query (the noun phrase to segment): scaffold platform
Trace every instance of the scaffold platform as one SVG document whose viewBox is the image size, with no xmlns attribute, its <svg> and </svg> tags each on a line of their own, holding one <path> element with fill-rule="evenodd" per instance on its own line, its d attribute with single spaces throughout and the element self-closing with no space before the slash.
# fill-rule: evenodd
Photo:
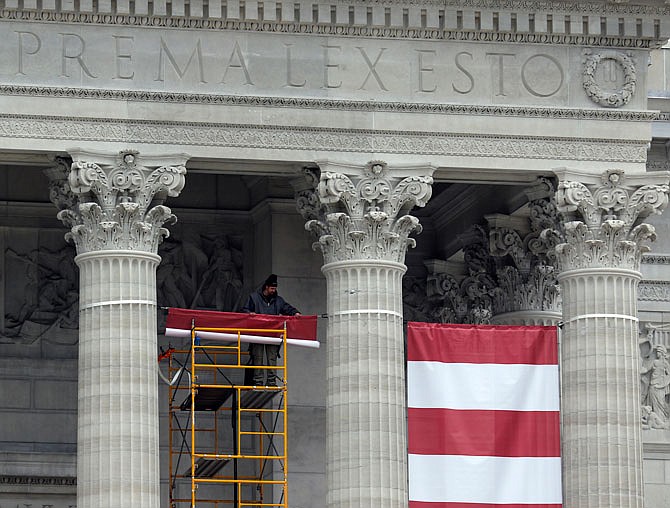
<svg viewBox="0 0 670 508">
<path fill-rule="evenodd" d="M 174 349 L 169 356 L 168 378 L 172 380 L 169 387 L 169 502 L 171 508 L 220 507 L 288 507 L 287 468 L 287 367 L 286 328 L 228 328 L 198 327 L 194 321 L 190 336 L 181 349 Z M 278 366 L 251 366 L 243 336 L 280 338 L 279 344 L 284 346 Z M 256 386 L 248 384 L 252 369 L 271 369 L 276 371 L 278 386 Z M 221 334 L 226 340 L 204 338 Z"/>
</svg>

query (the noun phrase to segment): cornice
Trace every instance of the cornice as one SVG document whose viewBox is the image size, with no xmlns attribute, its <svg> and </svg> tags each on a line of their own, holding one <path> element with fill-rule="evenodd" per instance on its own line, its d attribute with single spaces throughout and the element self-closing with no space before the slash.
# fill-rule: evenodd
<svg viewBox="0 0 670 508">
<path fill-rule="evenodd" d="M 120 90 L 10 85 L 0 85 L 0 95 L 52 97 L 80 99 L 89 99 L 201 104 L 233 106 L 293 108 L 303 109 L 417 113 L 481 116 L 494 116 L 580 120 L 591 120 L 647 122 L 660 119 L 657 111 L 573 108 L 524 106 L 519 107 L 500 105 L 474 105 L 369 101 L 261 96 L 224 95 L 179 93 L 133 90 Z"/>
<path fill-rule="evenodd" d="M 0 3 L 0 20 L 115 25 L 183 29 L 195 29 L 346 36 L 380 38 L 505 42 L 642 48 L 659 47 L 667 34 L 656 34 L 656 27 L 662 18 L 670 15 L 670 6 L 635 5 L 598 2 L 562 2 L 522 0 L 378 0 L 374 1 L 346 0 L 317 1 L 309 4 L 308 10 L 303 10 L 303 3 L 276 1 L 276 8 L 265 12 L 255 3 L 246 5 L 237 0 L 228 0 L 226 12 L 210 4 L 207 9 L 199 8 L 183 0 L 173 0 L 160 5 L 143 0 L 129 3 L 117 2 L 93 3 L 88 12 L 69 10 L 64 1 L 56 11 L 56 2 L 42 2 L 55 8 L 29 9 L 8 7 L 6 0 Z M 553 19 L 558 12 L 567 23 L 554 26 Z M 584 34 L 583 16 L 593 16 Z M 628 16 L 636 18 L 620 26 L 619 18 Z M 641 19 L 643 36 L 638 34 L 637 19 Z M 603 30 L 600 21 L 601 17 L 608 18 Z"/>
<path fill-rule="evenodd" d="M 405 154 L 422 155 L 539 159 L 610 162 L 645 163 L 647 155 L 648 140 L 595 139 L 502 135 L 486 135 L 408 131 L 342 129 L 336 128 L 245 125 L 218 123 L 198 123 L 115 119 L 56 117 L 36 115 L 0 115 L 0 137 L 10 138 L 113 142 L 132 144 L 199 146 L 259 149 L 287 149 L 300 151 Z"/>
</svg>

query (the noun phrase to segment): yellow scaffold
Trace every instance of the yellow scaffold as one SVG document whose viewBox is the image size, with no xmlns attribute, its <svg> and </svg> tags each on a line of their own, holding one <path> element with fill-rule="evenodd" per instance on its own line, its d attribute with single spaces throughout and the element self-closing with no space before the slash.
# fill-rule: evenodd
<svg viewBox="0 0 670 508">
<path fill-rule="evenodd" d="M 169 467 L 170 471 L 169 500 L 171 508 L 232 506 L 236 507 L 288 507 L 287 470 L 287 366 L 286 329 L 254 329 L 202 328 L 192 327 L 189 349 L 173 350 L 170 355 L 169 368 L 171 380 L 169 391 Z M 283 344 L 283 359 L 278 366 L 251 366 L 245 344 L 241 340 L 242 335 L 281 337 Z M 276 369 L 278 386 L 253 386 L 253 369 Z M 201 339 L 199 332 L 215 332 L 237 335 L 237 342 L 224 343 Z"/>
</svg>

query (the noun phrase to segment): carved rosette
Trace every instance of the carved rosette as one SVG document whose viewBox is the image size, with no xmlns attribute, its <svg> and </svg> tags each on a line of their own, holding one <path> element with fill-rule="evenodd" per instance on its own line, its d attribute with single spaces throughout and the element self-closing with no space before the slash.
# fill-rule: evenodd
<svg viewBox="0 0 670 508">
<path fill-rule="evenodd" d="M 598 183 L 586 184 L 576 181 L 561 181 L 557 193 L 558 208 L 566 221 L 562 232 L 545 231 L 544 236 L 559 239 L 556 248 L 560 271 L 584 268 L 619 268 L 639 270 L 642 254 L 650 249 L 644 243 L 655 240 L 654 226 L 640 222 L 651 214 L 659 214 L 667 207 L 669 187 L 667 183 L 667 175 L 658 175 L 666 183 L 650 184 L 642 182 L 638 185 L 631 184 L 622 170 L 613 169 L 603 173 Z"/>
<path fill-rule="evenodd" d="M 156 253 L 161 240 L 168 235 L 168 230 L 161 226 L 177 221 L 170 209 L 162 204 L 168 196 L 177 197 L 185 185 L 185 163 L 188 157 L 183 155 L 164 158 L 168 164 L 141 157 L 137 151 L 126 150 L 113 157 L 100 154 L 76 153 L 68 175 L 68 186 L 80 201 L 70 208 L 61 210 L 57 217 L 72 230 L 65 237 L 75 243 L 78 254 L 103 250 L 136 250 Z M 98 162 L 88 162 L 84 158 L 95 158 Z"/>
<path fill-rule="evenodd" d="M 414 206 L 424 207 L 431 197 L 433 180 L 426 170 L 422 176 L 394 177 L 384 161 L 372 161 L 366 165 L 361 176 L 353 176 L 333 171 L 322 171 L 314 193 L 321 206 L 317 206 L 314 200 L 303 199 L 302 203 L 308 203 L 300 210 L 305 218 L 317 215 L 306 223 L 306 229 L 316 234 L 319 239 L 313 246 L 322 251 L 325 263 L 348 260 L 384 260 L 403 263 L 407 247 L 415 247 L 415 240 L 409 237 L 414 232 L 419 233 L 422 229 L 417 218 L 408 214 Z"/>
</svg>

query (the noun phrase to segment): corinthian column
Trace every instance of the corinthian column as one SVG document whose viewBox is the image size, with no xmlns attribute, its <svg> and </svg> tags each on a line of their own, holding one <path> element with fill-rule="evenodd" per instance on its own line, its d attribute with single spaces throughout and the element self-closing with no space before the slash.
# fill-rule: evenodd
<svg viewBox="0 0 670 508">
<path fill-rule="evenodd" d="M 160 260 L 156 248 L 168 232 L 162 225 L 175 219 L 170 210 L 161 203 L 169 196 L 177 196 L 184 186 L 186 155 L 156 158 L 144 157 L 133 151 L 125 151 L 115 156 L 95 153 L 71 152 L 73 160 L 66 182 L 77 200 L 74 205 L 59 212 L 58 218 L 71 228 L 66 238 L 74 242 L 77 250 L 76 262 L 80 270 L 80 294 L 77 483 L 77 508 L 160 507 L 159 484 L 158 398 L 156 376 L 157 341 L 156 330 L 156 268 Z"/>
<path fill-rule="evenodd" d="M 406 423 L 402 294 L 402 276 L 406 270 L 404 259 L 407 248 L 416 244 L 408 235 L 421 230 L 418 219 L 408 214 L 413 206 L 424 206 L 431 196 L 432 168 L 398 168 L 392 171 L 382 162 L 375 161 L 362 168 L 323 163 L 314 200 L 302 199 L 304 213 L 308 207 L 313 217 L 305 226 L 319 235 L 318 247 L 324 255 L 323 271 L 327 280 L 328 337 L 327 342 L 327 507 L 365 507 L 394 508 L 407 506 Z"/>
<path fill-rule="evenodd" d="M 642 453 L 639 394 L 637 291 L 641 254 L 648 250 L 643 242 L 655 239 L 654 227 L 640 222 L 647 216 L 660 213 L 668 204 L 668 173 L 628 175 L 619 170 L 609 170 L 598 177 L 560 171 L 557 205 L 565 220 L 556 249 L 563 304 L 563 326 L 561 364 L 562 378 L 562 435 L 565 508 L 643 508 Z"/>
</svg>

